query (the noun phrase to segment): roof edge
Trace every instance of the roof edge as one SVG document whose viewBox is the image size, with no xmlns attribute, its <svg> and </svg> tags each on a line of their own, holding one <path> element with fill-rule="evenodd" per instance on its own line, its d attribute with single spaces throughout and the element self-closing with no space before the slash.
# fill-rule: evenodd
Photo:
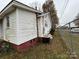
<svg viewBox="0 0 79 59">
<path fill-rule="evenodd" d="M 13 1 L 13 0 L 9 2 L 0 12 L 1 13 L 5 8 L 6 10 L 6 7 L 10 5 Z"/>
<path fill-rule="evenodd" d="M 40 11 L 35 9 L 27 5 L 15 0 L 13 0 L 7 4 L 1 11 L 0 13 L 4 11 L 11 3 L 16 2 L 28 7 L 37 11 L 42 12 Z"/>
</svg>

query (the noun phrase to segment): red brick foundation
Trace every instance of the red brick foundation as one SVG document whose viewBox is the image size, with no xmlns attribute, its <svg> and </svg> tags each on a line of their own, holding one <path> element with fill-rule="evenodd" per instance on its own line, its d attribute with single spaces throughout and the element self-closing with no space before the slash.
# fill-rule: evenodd
<svg viewBox="0 0 79 59">
<path fill-rule="evenodd" d="M 20 45 L 18 45 L 12 44 L 13 49 L 14 49 L 19 52 L 23 52 L 27 51 L 30 47 L 32 47 L 38 44 L 38 39 L 36 38 L 34 39 L 33 39 L 24 43 Z"/>
</svg>

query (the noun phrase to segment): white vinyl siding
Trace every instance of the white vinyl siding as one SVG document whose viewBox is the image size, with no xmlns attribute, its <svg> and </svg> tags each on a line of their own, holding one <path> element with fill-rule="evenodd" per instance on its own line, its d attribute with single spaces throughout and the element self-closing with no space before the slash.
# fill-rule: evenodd
<svg viewBox="0 0 79 59">
<path fill-rule="evenodd" d="M 39 22 L 38 21 L 39 31 L 39 35 L 40 37 L 44 37 L 48 35 L 51 29 L 51 22 L 50 15 L 48 13 L 47 15 L 41 16 L 40 17 L 38 20 Z"/>
<path fill-rule="evenodd" d="M 17 35 L 18 33 L 17 37 L 18 41 L 18 45 L 28 41 L 37 37 L 37 33 L 36 22 L 36 14 L 25 10 L 19 9 L 17 9 L 17 14 L 18 18 L 17 23 Z"/>
<path fill-rule="evenodd" d="M 16 34 L 17 36 L 16 32 L 17 28 L 15 27 L 17 26 L 16 23 L 16 10 L 11 13 L 4 17 L 3 21 L 3 25 L 4 35 L 4 40 L 7 41 L 11 42 L 12 43 L 16 43 L 17 41 L 16 42 L 17 39 Z M 9 27 L 7 27 L 7 18 L 6 18 L 8 15 L 9 19 Z"/>
</svg>

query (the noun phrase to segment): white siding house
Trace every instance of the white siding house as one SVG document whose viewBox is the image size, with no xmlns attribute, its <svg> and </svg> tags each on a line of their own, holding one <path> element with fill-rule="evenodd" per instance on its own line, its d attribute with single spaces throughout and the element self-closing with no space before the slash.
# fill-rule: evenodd
<svg viewBox="0 0 79 59">
<path fill-rule="evenodd" d="M 5 41 L 9 42 L 15 45 L 16 46 L 18 46 L 20 47 L 18 48 L 19 47 L 15 47 L 19 49 L 20 48 L 22 48 L 22 49 L 28 46 L 29 45 L 34 45 L 37 40 L 36 38 L 38 38 L 38 36 L 41 37 L 46 37 L 49 33 L 51 29 L 51 21 L 49 13 L 45 13 L 45 14 L 39 11 L 32 8 L 17 1 L 12 1 L 1 11 L 0 16 L 0 21 L 1 19 L 0 26 L 0 38 L 4 40 Z M 30 41 L 31 41 L 31 43 L 27 43 Z M 34 39 L 36 40 L 33 40 Z M 21 47 L 22 46 L 24 47 Z"/>
<path fill-rule="evenodd" d="M 51 23 L 50 14 L 48 13 L 43 14 L 38 16 L 39 18 L 38 22 L 39 21 L 38 25 L 39 23 L 38 28 L 39 26 L 39 36 L 41 37 L 45 37 L 50 33 L 51 27 Z"/>
<path fill-rule="evenodd" d="M 17 17 L 18 15 L 17 22 L 17 35 L 18 41 L 18 45 L 30 40 L 37 37 L 37 32 L 36 19 L 36 14 L 25 10 L 19 9 L 17 9 Z"/>
</svg>

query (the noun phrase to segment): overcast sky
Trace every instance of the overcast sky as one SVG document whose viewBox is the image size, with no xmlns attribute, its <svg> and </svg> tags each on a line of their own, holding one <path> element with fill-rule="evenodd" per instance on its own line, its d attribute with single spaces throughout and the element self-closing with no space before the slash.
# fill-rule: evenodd
<svg viewBox="0 0 79 59">
<path fill-rule="evenodd" d="M 79 12 L 79 6 L 78 8 L 79 4 L 79 0 L 54 0 L 56 8 L 58 12 L 59 20 L 60 18 L 60 24 L 63 25 L 75 19 L 76 16 Z M 65 7 L 67 1 L 69 1 L 66 8 Z M 63 12 L 64 8 L 65 10 L 63 14 Z"/>
<path fill-rule="evenodd" d="M 75 17 L 78 13 L 79 12 L 79 7 L 78 6 L 79 6 L 79 0 L 69 0 L 69 3 L 68 0 L 54 0 L 54 3 L 56 8 L 60 22 L 60 25 L 64 25 L 66 23 L 70 22 L 70 21 L 74 20 Z M 17 0 L 23 3 L 29 5 L 29 3 L 34 2 L 34 1 L 38 1 L 40 4 L 44 3 L 45 0 Z M 0 0 L 0 12 L 11 0 Z M 68 3 L 67 6 L 66 5 L 67 1 Z M 65 8 L 66 7 L 66 8 Z"/>
</svg>

